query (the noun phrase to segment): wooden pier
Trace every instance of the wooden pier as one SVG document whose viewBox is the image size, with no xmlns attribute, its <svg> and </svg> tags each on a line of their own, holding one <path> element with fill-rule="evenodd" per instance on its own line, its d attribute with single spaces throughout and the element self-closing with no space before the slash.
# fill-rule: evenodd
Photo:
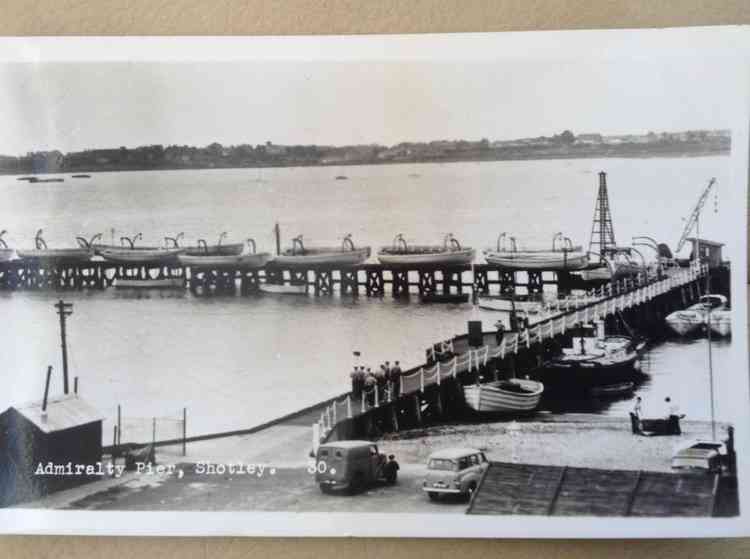
<svg viewBox="0 0 750 559">
<path fill-rule="evenodd" d="M 494 332 L 483 333 L 481 344 L 470 346 L 468 334 L 440 343 L 445 354 L 451 357 L 441 360 L 438 354 L 434 361 L 405 371 L 400 377 L 398 391 L 379 390 L 376 385 L 372 396 L 359 398 L 349 394 L 324 408 L 315 426 L 314 440 L 325 441 L 377 436 L 402 429 L 420 426 L 429 418 L 455 417 L 465 410 L 461 381 L 468 376 L 480 374 L 494 378 L 511 378 L 538 367 L 552 345 L 558 344 L 565 334 L 583 323 L 601 320 L 607 322 L 619 317 L 645 331 L 655 327 L 663 328 L 663 321 L 667 314 L 697 300 L 703 292 L 708 267 L 697 263 L 687 268 L 679 269 L 664 278 L 641 282 L 623 281 L 607 285 L 590 295 L 579 300 L 581 304 L 559 309 L 548 309 L 548 316 L 532 325 L 515 332 L 505 332 L 499 342 Z"/>
<path fill-rule="evenodd" d="M 185 267 L 176 263 L 168 264 L 139 263 L 125 264 L 95 260 L 75 263 L 14 260 L 0 263 L 0 290 L 101 290 L 126 284 L 130 287 L 154 287 L 189 288 L 195 295 L 230 294 L 252 295 L 260 291 L 262 283 L 303 286 L 305 291 L 316 296 L 330 296 L 335 295 L 381 297 L 389 294 L 395 297 L 403 297 L 415 292 L 421 296 L 436 295 L 460 295 L 466 293 L 481 295 L 518 293 L 531 295 L 542 293 L 546 286 L 555 286 L 559 294 L 566 295 L 574 289 L 584 289 L 588 286 L 573 273 L 557 271 L 511 271 L 487 264 L 456 266 L 415 265 L 406 267 L 385 266 L 380 264 L 365 264 L 349 267 L 311 266 L 302 268 L 280 267 L 272 262 L 261 268 L 226 267 L 216 268 Z"/>
</svg>

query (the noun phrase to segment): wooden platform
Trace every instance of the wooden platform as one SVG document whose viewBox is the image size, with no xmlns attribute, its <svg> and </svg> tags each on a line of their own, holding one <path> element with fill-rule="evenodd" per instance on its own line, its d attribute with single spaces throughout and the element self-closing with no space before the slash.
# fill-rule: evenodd
<svg viewBox="0 0 750 559">
<path fill-rule="evenodd" d="M 492 462 L 470 504 L 467 514 L 563 516 L 575 516 L 706 517 L 714 515 L 719 478 L 717 474 L 693 473 L 671 473 L 531 465 Z"/>
</svg>

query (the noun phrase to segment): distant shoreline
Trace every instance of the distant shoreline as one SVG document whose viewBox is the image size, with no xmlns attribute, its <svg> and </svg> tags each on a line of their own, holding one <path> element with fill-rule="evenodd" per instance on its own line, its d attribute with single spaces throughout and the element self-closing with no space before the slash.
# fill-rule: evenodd
<svg viewBox="0 0 750 559">
<path fill-rule="evenodd" d="M 314 161 L 286 161 L 257 163 L 252 165 L 222 164 L 201 165 L 197 164 L 189 165 L 162 164 L 158 165 L 135 165 L 107 164 L 88 166 L 78 166 L 53 170 L 36 170 L 0 169 L 0 175 L 54 175 L 82 173 L 141 171 L 163 171 L 186 170 L 290 168 L 323 167 L 345 167 L 373 165 L 422 164 L 439 163 L 565 160 L 592 159 L 637 159 L 709 157 L 714 156 L 730 156 L 731 149 L 720 146 L 680 146 L 680 150 L 673 145 L 663 146 L 663 149 L 654 149 L 653 144 L 647 148 L 633 145 L 623 146 L 589 146 L 565 149 L 555 148 L 544 150 L 529 150 L 525 149 L 496 151 L 472 156 L 427 158 L 421 157 L 380 160 L 375 159 L 326 162 Z"/>
</svg>

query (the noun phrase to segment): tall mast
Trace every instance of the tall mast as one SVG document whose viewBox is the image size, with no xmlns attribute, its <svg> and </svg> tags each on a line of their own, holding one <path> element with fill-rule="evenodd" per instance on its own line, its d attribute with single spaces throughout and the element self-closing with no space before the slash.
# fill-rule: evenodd
<svg viewBox="0 0 750 559">
<path fill-rule="evenodd" d="M 610 209 L 606 179 L 606 173 L 602 171 L 599 174 L 599 188 L 594 213 L 589 248 L 589 252 L 594 252 L 600 254 L 600 262 L 604 261 L 605 254 L 608 249 L 616 247 L 615 237 Z"/>
</svg>

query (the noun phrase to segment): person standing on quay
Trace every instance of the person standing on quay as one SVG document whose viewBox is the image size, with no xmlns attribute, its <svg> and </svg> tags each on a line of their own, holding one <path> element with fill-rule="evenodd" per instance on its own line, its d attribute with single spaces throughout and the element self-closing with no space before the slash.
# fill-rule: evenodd
<svg viewBox="0 0 750 559">
<path fill-rule="evenodd" d="M 399 361 L 395 361 L 394 367 L 390 370 L 390 379 L 391 381 L 393 398 L 395 399 L 400 396 L 400 381 L 402 373 L 399 363 Z"/>
</svg>

